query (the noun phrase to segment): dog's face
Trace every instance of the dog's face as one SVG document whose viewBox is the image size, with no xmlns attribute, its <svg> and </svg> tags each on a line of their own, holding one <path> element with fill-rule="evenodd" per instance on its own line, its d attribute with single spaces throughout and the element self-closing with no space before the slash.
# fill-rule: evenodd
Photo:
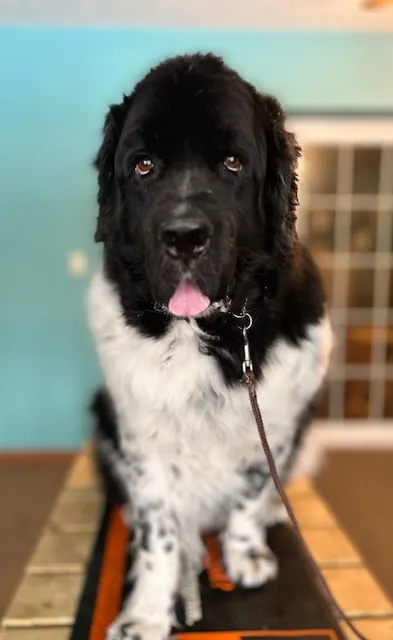
<svg viewBox="0 0 393 640">
<path fill-rule="evenodd" d="M 175 316 L 201 315 L 231 292 L 239 276 L 240 265 L 258 256 L 274 253 L 277 243 L 283 248 L 289 240 L 293 226 L 293 209 L 296 192 L 295 168 L 296 148 L 292 138 L 283 130 L 283 117 L 276 100 L 258 95 L 254 88 L 212 56 L 190 56 L 167 61 L 148 75 L 122 104 L 111 108 L 106 121 L 104 141 L 97 158 L 100 190 L 99 198 L 100 210 L 96 238 L 105 242 L 109 251 L 126 245 L 134 260 L 142 261 L 152 297 L 157 302 L 167 306 Z"/>
</svg>

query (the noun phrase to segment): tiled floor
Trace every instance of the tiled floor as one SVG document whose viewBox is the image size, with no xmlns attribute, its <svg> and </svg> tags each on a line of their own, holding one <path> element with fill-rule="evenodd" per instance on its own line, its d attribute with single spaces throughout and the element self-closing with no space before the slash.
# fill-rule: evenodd
<svg viewBox="0 0 393 640">
<path fill-rule="evenodd" d="M 333 510 L 342 527 L 349 535 L 383 587 L 393 601 L 393 451 L 333 451 L 327 456 L 326 463 L 316 479 L 316 488 Z"/>
<path fill-rule="evenodd" d="M 102 506 L 102 502 L 88 449 L 79 456 L 53 509 L 37 546 L 27 565 L 23 578 L 13 600 L 4 617 L 0 640 L 67 640 L 73 620 L 84 576 L 85 567 L 93 541 Z M 334 594 L 343 608 L 369 640 L 393 640 L 393 604 L 379 586 L 365 565 L 358 551 L 341 529 L 328 506 L 308 481 L 300 479 L 290 487 L 289 493 L 291 501 L 311 551 L 319 563 Z"/>
<path fill-rule="evenodd" d="M 72 460 L 71 456 L 42 456 L 38 458 L 34 456 L 22 456 L 17 459 L 13 457 L 2 457 L 0 461 L 0 620 L 3 614 L 11 596 L 18 584 L 20 577 L 40 534 L 40 530 L 48 517 L 52 506 L 58 495 L 65 480 L 66 474 Z"/>
</svg>

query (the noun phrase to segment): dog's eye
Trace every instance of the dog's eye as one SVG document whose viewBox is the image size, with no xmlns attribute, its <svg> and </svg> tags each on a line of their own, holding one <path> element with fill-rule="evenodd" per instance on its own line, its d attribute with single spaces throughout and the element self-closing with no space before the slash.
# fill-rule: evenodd
<svg viewBox="0 0 393 640">
<path fill-rule="evenodd" d="M 224 160 L 224 165 L 227 170 L 233 173 L 238 173 L 242 170 L 242 166 L 243 166 L 239 158 L 231 155 L 232 156 L 227 156 Z"/>
<path fill-rule="evenodd" d="M 152 161 L 148 156 L 144 156 L 138 160 L 135 166 L 135 171 L 138 175 L 143 176 L 145 176 L 152 172 L 154 168 L 154 165 Z"/>
</svg>

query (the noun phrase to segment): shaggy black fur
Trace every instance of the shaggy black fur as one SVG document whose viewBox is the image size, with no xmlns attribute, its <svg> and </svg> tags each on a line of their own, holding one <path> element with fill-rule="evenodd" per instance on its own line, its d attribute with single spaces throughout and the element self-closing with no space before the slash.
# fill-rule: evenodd
<svg viewBox="0 0 393 640">
<path fill-rule="evenodd" d="M 215 56 L 196 54 L 167 60 L 149 73 L 121 103 L 110 108 L 104 127 L 104 139 L 96 160 L 99 184 L 99 213 L 95 240 L 104 243 L 106 273 L 119 290 L 126 321 L 148 336 L 160 338 L 172 321 L 168 314 L 157 309 L 157 304 L 166 305 L 186 267 L 167 259 L 157 238 L 158 224 L 179 207 L 202 211 L 214 228 L 209 250 L 188 267 L 200 289 L 214 301 L 229 296 L 234 311 L 239 311 L 247 298 L 247 307 L 253 317 L 250 341 L 256 375 L 260 378 L 267 348 L 280 335 L 295 343 L 304 336 L 305 327 L 322 317 L 325 299 L 319 274 L 308 252 L 300 245 L 295 229 L 297 197 L 297 159 L 300 152 L 293 135 L 286 131 L 282 109 L 274 98 L 261 94 Z M 215 313 L 197 321 L 208 336 L 202 350 L 217 359 L 227 384 L 236 384 L 241 377 L 242 339 L 235 320 L 229 313 Z M 154 161 L 153 175 L 142 178 L 134 172 L 136 161 L 147 154 Z M 230 175 L 222 165 L 226 155 L 235 155 L 241 159 L 244 169 L 237 175 Z"/>
</svg>

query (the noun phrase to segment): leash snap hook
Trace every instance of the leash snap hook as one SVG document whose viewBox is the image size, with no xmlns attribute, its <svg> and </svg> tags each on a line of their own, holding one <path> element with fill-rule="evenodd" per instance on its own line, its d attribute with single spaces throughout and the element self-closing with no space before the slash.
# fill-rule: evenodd
<svg viewBox="0 0 393 640">
<path fill-rule="evenodd" d="M 244 356 L 242 364 L 242 369 L 244 377 L 248 374 L 253 372 L 253 364 L 251 356 L 248 336 L 248 332 L 251 328 L 253 323 L 253 319 L 249 312 L 244 311 L 240 314 L 232 314 L 236 319 L 241 320 L 241 324 L 239 324 L 239 329 L 241 329 L 243 338 L 243 342 Z"/>
<path fill-rule="evenodd" d="M 247 333 L 248 329 L 244 327 L 242 330 L 243 339 L 244 357 L 242 365 L 243 374 L 246 375 L 253 372 L 253 364 L 250 352 L 250 347 Z M 249 324 L 249 329 L 252 325 L 252 319 L 250 315 L 251 324 Z"/>
</svg>

